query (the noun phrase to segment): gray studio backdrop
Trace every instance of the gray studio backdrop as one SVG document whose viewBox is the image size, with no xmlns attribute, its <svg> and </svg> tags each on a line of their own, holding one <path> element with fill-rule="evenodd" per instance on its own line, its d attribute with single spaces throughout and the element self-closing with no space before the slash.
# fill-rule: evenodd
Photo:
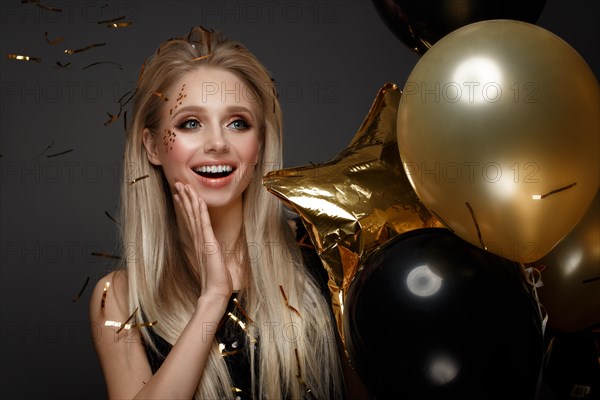
<svg viewBox="0 0 600 400">
<path fill-rule="evenodd" d="M 39 398 L 81 399 L 103 399 L 107 395 L 92 344 L 87 310 L 91 286 L 115 265 L 113 260 L 92 253 L 115 254 L 116 223 L 108 217 L 116 214 L 124 137 L 123 116 L 107 126 L 108 115 L 119 112 L 118 100 L 134 87 L 142 61 L 166 38 L 183 35 L 195 24 L 221 30 L 228 36 L 241 41 L 264 62 L 277 82 L 285 119 L 285 167 L 327 161 L 343 149 L 356 132 L 380 87 L 386 82 L 404 83 L 418 58 L 387 29 L 369 0 L 339 1 L 40 1 L 38 5 L 17 0 L 0 2 L 1 92 L 0 186 L 1 248 L 0 396 L 4 399 Z M 598 2 L 594 0 L 548 0 L 537 24 L 557 34 L 575 47 L 599 77 L 598 28 Z M 96 22 L 124 16 L 133 25 L 114 30 Z M 39 57 L 41 62 L 6 59 L 8 53 Z M 106 43 L 72 55 L 65 54 L 64 49 L 79 49 L 99 43 Z M 90 282 L 78 300 L 73 302 L 89 276 Z M 82 68 L 98 61 L 109 62 Z"/>
</svg>

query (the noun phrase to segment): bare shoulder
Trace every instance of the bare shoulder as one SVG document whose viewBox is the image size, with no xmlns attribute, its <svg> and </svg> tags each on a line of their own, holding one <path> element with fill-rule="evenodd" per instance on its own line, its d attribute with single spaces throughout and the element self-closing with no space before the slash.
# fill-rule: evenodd
<svg viewBox="0 0 600 400">
<path fill-rule="evenodd" d="M 146 356 L 145 351 L 139 330 L 131 326 L 125 325 L 130 315 L 128 300 L 127 280 L 125 271 L 119 270 L 110 273 L 98 280 L 92 293 L 89 306 L 89 312 L 94 344 L 106 381 L 109 398 L 132 398 L 150 378 L 152 374 Z"/>
<path fill-rule="evenodd" d="M 108 316 L 121 320 L 123 316 L 127 317 L 127 313 L 128 309 L 127 304 L 127 280 L 125 271 L 121 270 L 116 270 L 99 279 L 94 288 L 90 300 L 89 309 L 92 322 L 105 322 L 97 320 L 99 318 L 104 318 Z"/>
</svg>

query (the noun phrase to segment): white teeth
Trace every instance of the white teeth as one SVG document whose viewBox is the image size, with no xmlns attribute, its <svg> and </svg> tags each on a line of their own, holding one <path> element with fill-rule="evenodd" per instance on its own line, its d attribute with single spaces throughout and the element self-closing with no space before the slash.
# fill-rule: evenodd
<svg viewBox="0 0 600 400">
<path fill-rule="evenodd" d="M 231 172 L 234 168 L 230 165 L 213 165 L 209 166 L 202 166 L 198 168 L 195 169 L 196 172 L 205 173 L 214 173 Z"/>
</svg>

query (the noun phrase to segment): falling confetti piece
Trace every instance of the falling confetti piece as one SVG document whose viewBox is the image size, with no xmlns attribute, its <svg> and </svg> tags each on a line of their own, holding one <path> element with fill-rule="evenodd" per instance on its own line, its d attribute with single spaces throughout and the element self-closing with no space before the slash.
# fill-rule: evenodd
<svg viewBox="0 0 600 400">
<path fill-rule="evenodd" d="M 126 22 L 113 23 L 105 25 L 109 28 L 121 28 L 130 26 L 134 23 L 130 21 L 124 21 Z"/>
<path fill-rule="evenodd" d="M 88 68 L 99 65 L 104 64 L 110 64 L 115 65 L 121 70 L 123 69 L 122 65 L 116 62 L 110 61 L 98 61 L 100 62 L 95 62 L 83 67 L 82 66 L 82 70 L 88 69 Z"/>
<path fill-rule="evenodd" d="M 101 24 L 112 23 L 125 19 L 125 16 L 122 16 L 112 19 L 98 21 L 97 24 Z"/>
<path fill-rule="evenodd" d="M 86 288 L 90 280 L 90 277 L 88 276 L 83 286 L 77 296 L 72 299 L 73 303 L 74 302 L 78 301 Z"/>
<path fill-rule="evenodd" d="M 105 253 L 97 252 L 92 252 L 91 255 L 94 256 L 108 258 L 113 259 L 117 259 L 117 260 L 121 259 L 121 257 Z"/>
<path fill-rule="evenodd" d="M 106 216 L 114 222 L 120 225 L 120 224 L 115 218 L 110 215 L 111 214 L 107 212 L 109 211 L 106 211 L 104 212 Z"/>
<path fill-rule="evenodd" d="M 54 12 L 62 12 L 62 9 L 57 8 L 45 5 L 40 3 L 39 0 L 22 0 L 21 3 L 24 4 L 35 4 L 39 7 L 46 10 Z"/>
<path fill-rule="evenodd" d="M 67 54 L 73 54 L 82 52 L 96 47 L 104 46 L 107 44 L 105 43 L 98 43 L 96 44 L 92 44 L 87 46 L 83 48 L 77 49 L 69 49 L 63 51 Z"/>
<path fill-rule="evenodd" d="M 50 45 L 55 45 L 63 41 L 64 41 L 64 37 L 60 37 L 56 39 L 52 40 L 49 40 L 48 37 L 48 32 L 45 32 L 44 35 L 46 42 Z"/>
<path fill-rule="evenodd" d="M 34 57 L 22 55 L 14 54 L 7 54 L 6 58 L 21 61 L 34 61 L 40 63 L 42 62 L 42 59 L 38 57 Z"/>
<path fill-rule="evenodd" d="M 38 158 L 42 155 L 54 145 L 54 142 L 53 142 L 45 148 L 40 154 L 33 158 L 33 160 L 37 159 Z"/>
<path fill-rule="evenodd" d="M 57 153 L 52 154 L 45 156 L 48 158 L 54 157 L 66 154 L 73 151 L 75 149 L 70 149 Z"/>
<path fill-rule="evenodd" d="M 67 64 L 62 64 L 61 62 L 57 61 L 56 63 L 60 68 L 64 68 L 68 67 L 71 63 L 72 62 L 65 63 Z"/>
</svg>

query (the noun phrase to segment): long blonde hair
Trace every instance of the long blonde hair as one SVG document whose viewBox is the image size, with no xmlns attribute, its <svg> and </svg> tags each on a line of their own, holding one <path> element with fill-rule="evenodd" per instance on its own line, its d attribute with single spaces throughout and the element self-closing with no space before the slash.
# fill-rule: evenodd
<svg viewBox="0 0 600 400">
<path fill-rule="evenodd" d="M 181 76 L 203 65 L 217 67 L 231 72 L 245 82 L 256 101 L 260 144 L 259 159 L 252 179 L 243 195 L 244 220 L 241 235 L 247 269 L 246 286 L 240 294 L 245 309 L 254 322 L 248 328 L 249 336 L 258 337 L 258 350 L 250 344 L 253 397 L 257 399 L 303 398 L 309 390 L 316 399 L 342 398 L 341 368 L 337 349 L 335 328 L 328 302 L 311 276 L 303 266 L 300 252 L 284 215 L 282 202 L 266 191 L 260 180 L 270 170 L 282 166 L 281 112 L 272 78 L 260 62 L 240 43 L 222 38 L 214 31 L 195 26 L 185 37 L 166 40 L 142 66 L 134 98 L 133 120 L 126 139 L 121 207 L 122 231 L 126 270 L 130 311 L 143 310 L 144 319 L 158 322 L 152 329 L 168 342 L 174 344 L 190 319 L 200 292 L 200 278 L 183 256 L 177 233 L 174 207 L 162 169 L 149 163 L 142 141 L 142 131 L 146 128 L 157 133 L 164 100 L 156 93 L 166 93 Z M 215 342 L 196 393 L 196 399 L 234 398 L 231 380 L 225 363 Z M 153 340 L 146 329 L 140 328 L 145 344 L 156 350 Z M 295 334 L 289 338 L 290 326 Z"/>
</svg>

